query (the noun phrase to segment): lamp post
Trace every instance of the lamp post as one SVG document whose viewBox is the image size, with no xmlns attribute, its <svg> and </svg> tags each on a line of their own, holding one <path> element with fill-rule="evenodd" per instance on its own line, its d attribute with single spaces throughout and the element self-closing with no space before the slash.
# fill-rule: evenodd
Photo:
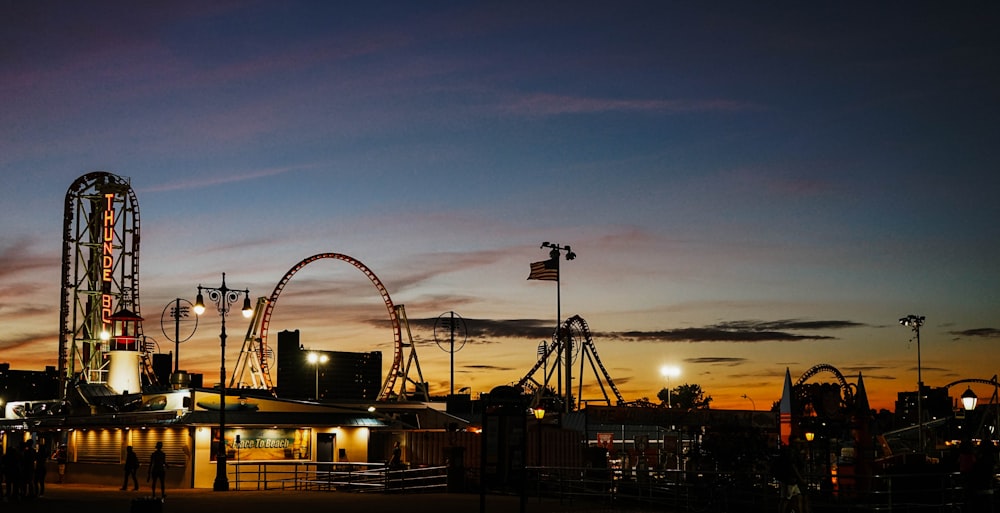
<svg viewBox="0 0 1000 513">
<path fill-rule="evenodd" d="M 753 411 L 756 411 L 756 408 L 754 400 L 746 394 L 743 394 L 741 397 L 750 401 L 751 402 Z"/>
<path fill-rule="evenodd" d="M 670 378 L 673 377 L 679 376 L 680 372 L 679 367 L 666 365 L 661 367 L 660 372 L 662 376 L 666 378 L 667 384 L 666 388 L 667 392 L 667 407 L 672 409 L 671 401 Z"/>
<path fill-rule="evenodd" d="M 558 263 L 561 251 L 565 251 L 565 258 L 567 261 L 576 259 L 577 254 L 570 249 L 572 248 L 568 245 L 563 246 L 557 243 L 551 243 L 546 241 L 541 244 L 540 248 L 550 248 L 549 256 L 551 262 L 555 263 L 556 267 L 557 295 L 557 325 L 556 329 L 557 339 L 563 344 L 563 350 L 565 370 L 565 384 L 566 388 L 565 395 L 564 413 L 570 413 L 572 410 L 572 341 L 568 333 L 562 334 L 561 303 L 561 272 L 559 269 Z"/>
<path fill-rule="evenodd" d="M 961 401 L 964 409 L 968 412 L 974 411 L 976 407 L 978 402 L 978 398 L 976 394 L 971 390 L 971 387 L 967 387 L 967 389 L 961 396 Z"/>
<path fill-rule="evenodd" d="M 537 421 L 537 459 L 536 463 L 540 468 L 541 464 L 542 453 L 541 426 L 546 412 L 544 408 L 540 406 L 533 409 L 532 411 Z"/>
<path fill-rule="evenodd" d="M 193 308 L 196 315 L 204 314 L 205 306 L 203 293 L 207 294 L 210 301 L 215 303 L 221 318 L 220 345 L 221 351 L 220 381 L 219 432 L 219 440 L 216 477 L 213 486 L 213 491 L 229 491 L 229 486 L 226 464 L 227 454 L 227 448 L 225 438 L 226 386 L 225 355 L 226 337 L 226 318 L 232 304 L 236 302 L 242 293 L 244 299 L 242 313 L 245 318 L 249 318 L 253 312 L 250 303 L 248 289 L 238 290 L 228 288 L 225 281 L 225 273 L 222 273 L 222 283 L 220 287 L 204 287 L 199 284 L 197 297 Z"/>
<path fill-rule="evenodd" d="M 966 391 L 962 393 L 961 398 L 962 407 L 965 411 L 965 419 L 963 427 L 967 428 L 970 424 L 969 418 L 976 407 L 978 402 L 978 397 L 971 389 L 971 387 L 967 387 Z M 964 441 L 966 435 L 970 441 L 974 438 L 975 433 L 970 432 L 962 436 Z"/>
<path fill-rule="evenodd" d="M 315 367 L 315 393 L 314 398 L 318 403 L 319 399 L 319 365 L 324 364 L 330 359 L 326 353 L 309 352 L 307 355 L 307 361 Z"/>
<path fill-rule="evenodd" d="M 904 326 L 911 327 L 915 334 L 917 343 L 918 365 L 918 384 L 917 399 L 918 433 L 918 444 L 922 453 L 924 449 L 923 418 L 922 413 L 922 387 L 923 389 L 920 343 L 920 329 L 926 317 L 910 314 L 905 317 L 899 319 L 899 323 Z"/>
</svg>

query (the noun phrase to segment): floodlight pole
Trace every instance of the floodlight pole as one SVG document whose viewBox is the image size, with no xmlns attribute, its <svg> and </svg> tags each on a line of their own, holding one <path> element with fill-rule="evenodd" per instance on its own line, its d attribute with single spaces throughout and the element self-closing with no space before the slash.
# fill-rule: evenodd
<svg viewBox="0 0 1000 513">
<path fill-rule="evenodd" d="M 918 360 L 918 384 L 917 399 L 918 433 L 918 443 L 921 453 L 925 450 L 924 443 L 923 415 L 922 400 L 922 391 L 923 387 L 922 374 L 920 330 L 926 317 L 910 314 L 905 317 L 899 319 L 900 324 L 906 326 L 911 327 L 916 337 Z"/>
<path fill-rule="evenodd" d="M 557 340 L 562 344 L 563 348 L 565 371 L 565 384 L 566 388 L 565 395 L 564 413 L 568 413 L 572 411 L 572 341 L 568 333 L 563 334 L 561 312 L 561 271 L 558 264 L 561 251 L 566 251 L 565 260 L 572 260 L 576 258 L 576 254 L 571 249 L 569 245 L 564 246 L 547 242 L 543 242 L 540 248 L 550 248 L 549 256 L 557 265 L 557 325 L 556 332 Z"/>
</svg>

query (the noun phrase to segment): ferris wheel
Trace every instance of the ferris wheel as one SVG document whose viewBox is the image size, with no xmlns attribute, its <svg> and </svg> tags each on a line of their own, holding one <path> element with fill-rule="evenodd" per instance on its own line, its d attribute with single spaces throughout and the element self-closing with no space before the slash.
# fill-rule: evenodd
<svg viewBox="0 0 1000 513">
<path fill-rule="evenodd" d="M 287 284 L 296 273 L 313 262 L 330 259 L 346 262 L 363 273 L 372 283 L 384 302 L 393 333 L 394 349 L 392 364 L 386 376 L 378 396 L 378 401 L 387 401 L 393 397 L 398 377 L 404 375 L 401 371 L 404 359 L 403 350 L 404 346 L 399 313 L 400 308 L 394 305 L 386 288 L 372 270 L 356 259 L 340 253 L 319 253 L 303 260 L 293 266 L 277 284 L 268 298 L 261 297 L 247 333 L 243 349 L 232 380 L 229 386 L 233 388 L 243 384 L 243 376 L 250 375 L 251 382 L 246 385 L 252 388 L 274 389 L 269 375 L 271 349 L 267 345 L 267 336 L 271 317 L 280 295 Z"/>
</svg>

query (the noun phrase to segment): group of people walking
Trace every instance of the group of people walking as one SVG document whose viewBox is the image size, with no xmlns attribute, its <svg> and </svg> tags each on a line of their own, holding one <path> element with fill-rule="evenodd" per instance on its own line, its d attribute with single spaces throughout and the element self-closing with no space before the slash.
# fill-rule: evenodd
<svg viewBox="0 0 1000 513">
<path fill-rule="evenodd" d="M 20 447 L 11 445 L 0 460 L 0 477 L 3 481 L 0 487 L 0 497 L 11 502 L 15 502 L 28 498 L 40 497 L 44 495 L 47 470 L 46 462 L 49 456 L 47 448 L 43 446 L 36 449 L 32 440 L 25 440 Z"/>
<path fill-rule="evenodd" d="M 157 442 L 154 450 L 150 457 L 147 477 L 147 481 L 151 481 L 152 493 L 155 498 L 157 483 L 159 483 L 161 496 L 165 498 L 165 473 L 167 465 L 166 459 L 166 455 L 162 449 L 163 445 L 162 442 Z M 140 465 L 139 459 L 132 446 L 128 446 L 126 452 L 126 457 L 123 472 L 124 470 L 123 482 L 121 490 L 128 490 L 130 480 L 134 490 L 139 490 L 139 485 L 137 475 Z"/>
<path fill-rule="evenodd" d="M 15 444 L 10 445 L 0 458 L 0 500 L 11 502 L 43 496 L 45 492 L 45 483 L 47 475 L 47 461 L 50 457 L 57 462 L 59 470 L 59 483 L 63 482 L 66 460 L 65 447 L 61 445 L 50 454 L 47 447 L 41 445 L 36 448 L 34 441 L 29 439 L 19 445 Z M 151 482 L 152 494 L 156 497 L 156 489 L 159 484 L 160 495 L 165 498 L 165 480 L 167 463 L 162 442 L 157 442 L 149 461 L 147 481 Z M 139 483 L 137 475 L 140 465 L 139 458 L 131 446 L 127 446 L 123 482 L 121 490 L 127 490 L 131 480 L 132 490 L 139 490 Z"/>
</svg>

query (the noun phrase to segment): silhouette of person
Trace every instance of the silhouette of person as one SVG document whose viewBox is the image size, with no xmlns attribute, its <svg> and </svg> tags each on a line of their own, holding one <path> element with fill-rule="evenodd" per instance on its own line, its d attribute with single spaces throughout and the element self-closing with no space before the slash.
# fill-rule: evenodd
<svg viewBox="0 0 1000 513">
<path fill-rule="evenodd" d="M 21 457 L 22 470 L 20 475 L 22 486 L 21 496 L 25 497 L 35 497 L 37 493 L 34 480 L 35 466 L 37 457 L 37 453 L 33 445 L 33 440 L 26 440 L 23 444 L 23 449 Z"/>
<path fill-rule="evenodd" d="M 162 449 L 162 442 L 157 442 L 154 451 L 151 455 L 150 459 L 150 463 L 147 480 L 151 479 L 152 495 L 156 497 L 156 486 L 158 480 L 160 484 L 161 496 L 165 498 L 165 470 L 167 465 L 166 460 L 166 456 Z"/>
<path fill-rule="evenodd" d="M 780 512 L 785 513 L 793 512 L 798 513 L 806 513 L 808 509 L 808 503 L 802 489 L 805 483 L 802 473 L 802 463 L 798 450 L 792 445 L 795 439 L 791 439 L 788 445 L 782 445 L 779 450 L 779 454 L 774 471 L 774 477 L 781 482 L 780 491 Z"/>
<path fill-rule="evenodd" d="M 36 460 L 33 477 L 35 489 L 38 497 L 43 497 L 45 490 L 45 482 L 47 474 L 47 464 L 48 454 L 47 449 L 44 445 L 39 447 L 39 449 L 36 454 Z"/>
<path fill-rule="evenodd" d="M 68 459 L 67 448 L 65 444 L 60 444 L 52 456 L 57 462 L 58 478 L 58 483 L 63 483 L 65 479 L 66 467 Z"/>
<path fill-rule="evenodd" d="M 132 446 L 127 446 L 126 457 L 123 472 L 123 482 L 121 490 L 127 490 L 128 486 L 129 478 L 131 478 L 135 490 L 139 490 L 139 486 L 137 476 L 137 472 L 140 465 L 138 458 Z"/>
<path fill-rule="evenodd" d="M 21 454 L 19 448 L 15 445 L 9 445 L 2 458 L 5 481 L 5 488 L 7 500 L 11 502 L 18 502 L 21 492 L 20 488 L 21 472 Z"/>
<path fill-rule="evenodd" d="M 401 458 L 401 451 L 400 444 L 397 440 L 394 444 L 391 457 L 389 461 L 388 466 L 390 470 L 397 470 L 402 467 Z"/>
</svg>

